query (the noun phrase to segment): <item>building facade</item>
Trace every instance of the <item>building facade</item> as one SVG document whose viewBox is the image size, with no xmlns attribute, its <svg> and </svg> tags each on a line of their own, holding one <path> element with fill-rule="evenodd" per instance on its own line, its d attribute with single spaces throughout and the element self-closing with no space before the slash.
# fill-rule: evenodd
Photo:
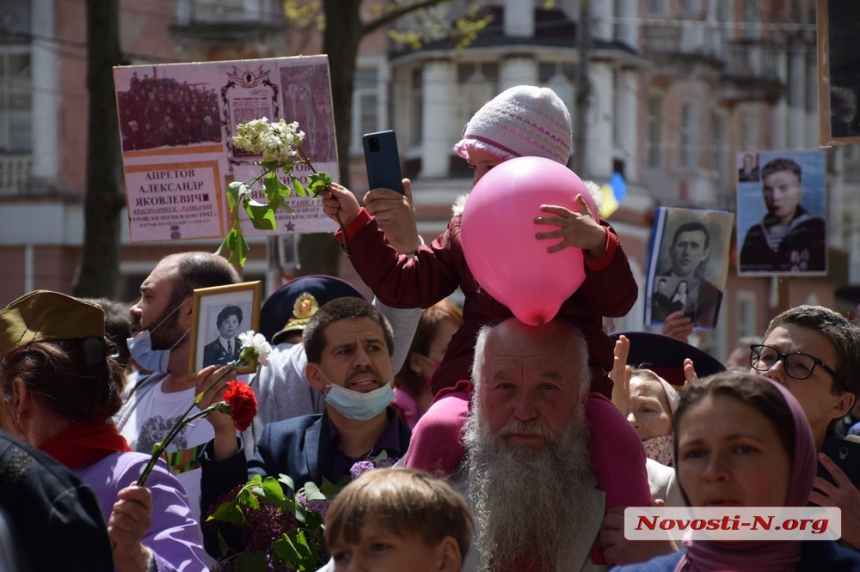
<svg viewBox="0 0 860 572">
<path fill-rule="evenodd" d="M 610 220 L 622 239 L 643 292 L 653 213 L 656 206 L 735 210 L 736 154 L 744 151 L 817 149 L 818 141 L 815 3 L 811 0 L 611 0 L 590 3 L 588 70 L 591 93 L 583 124 L 573 128 L 586 131 L 582 176 L 602 184 L 619 171 L 627 180 L 628 196 Z M 405 172 L 412 180 L 420 231 L 427 242 L 444 230 L 454 200 L 471 189 L 471 173 L 452 149 L 468 119 L 484 102 L 507 87 L 527 83 L 554 88 L 576 118 L 580 63 L 580 1 L 558 0 L 548 10 L 543 1 L 500 0 L 452 4 L 450 19 L 478 3 L 492 20 L 465 49 L 444 38 L 427 40 L 419 50 L 395 47 L 382 31 L 364 39 L 357 62 L 349 158 L 354 189 L 359 196 L 365 188 L 360 134 L 389 128 L 396 129 Z M 7 0 L 0 9 L 0 291 L 2 304 L 28 291 L 44 287 L 69 292 L 80 255 L 83 232 L 87 98 L 84 0 Z M 279 0 L 121 0 L 121 42 L 128 64 L 256 58 L 319 53 L 321 37 L 316 30 L 289 24 Z M 780 308 L 811 301 L 851 312 L 853 302 L 837 298 L 837 289 L 860 281 L 860 146 L 828 149 L 830 272 L 826 278 L 739 278 L 732 267 L 717 329 L 699 335 L 699 344 L 723 358 L 738 337 L 761 333 Z M 121 281 L 116 296 L 131 301 L 141 280 L 164 254 L 187 249 L 215 250 L 217 241 L 130 245 L 126 231 L 122 238 Z M 266 276 L 265 240 L 255 243 L 245 274 L 250 279 Z M 641 300 L 630 314 L 612 325 L 617 330 L 643 329 Z M 358 281 L 345 258 L 340 267 L 345 278 Z M 402 30 L 418 24 L 408 18 L 395 24 Z"/>
</svg>

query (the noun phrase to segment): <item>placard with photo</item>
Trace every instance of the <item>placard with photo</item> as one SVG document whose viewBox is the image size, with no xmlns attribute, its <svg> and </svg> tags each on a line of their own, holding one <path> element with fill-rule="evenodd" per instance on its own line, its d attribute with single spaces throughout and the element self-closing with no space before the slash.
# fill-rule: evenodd
<svg viewBox="0 0 860 572">
<path fill-rule="evenodd" d="M 759 175 L 758 180 L 739 181 L 737 189 L 738 219 L 738 274 L 750 276 L 771 275 L 826 275 L 827 269 L 826 174 L 824 151 L 768 152 L 739 154 L 738 161 L 750 155 L 755 155 Z"/>
<path fill-rule="evenodd" d="M 223 238 L 230 224 L 226 195 L 229 182 L 250 180 L 261 174 L 260 158 L 232 145 L 237 125 L 258 119 L 297 121 L 305 136 L 302 148 L 317 171 L 328 173 L 337 182 L 337 154 L 327 55 L 264 59 L 114 67 L 114 76 L 126 185 L 130 240 L 134 243 L 190 239 Z M 292 212 L 280 208 L 275 215 L 277 230 L 255 229 L 243 209 L 239 209 L 240 225 L 245 236 L 274 235 L 294 233 L 332 232 L 337 225 L 323 213 L 321 201 L 294 195 L 285 199 Z M 307 165 L 298 165 L 295 172 L 304 185 L 312 172 Z M 256 199 L 263 196 L 261 180 L 250 185 Z"/>
<path fill-rule="evenodd" d="M 860 3 L 856 0 L 817 0 L 817 48 L 818 70 L 819 138 L 821 146 L 860 144 L 860 50 L 857 43 L 860 38 Z"/>
<path fill-rule="evenodd" d="M 711 329 L 716 325 L 728 271 L 731 236 L 735 213 L 720 211 L 658 207 L 653 229 L 646 287 L 645 324 L 658 325 L 663 324 L 668 316 L 675 312 L 682 312 L 699 329 Z"/>
<path fill-rule="evenodd" d="M 227 365 L 238 358 L 242 348 L 239 335 L 250 330 L 256 332 L 259 328 L 259 316 L 262 294 L 261 282 L 255 281 L 229 285 L 194 289 L 193 294 L 193 304 L 194 320 L 191 332 L 188 379 L 194 379 L 199 370 L 211 365 Z M 236 370 L 238 374 L 253 373 L 256 369 L 256 361 Z"/>
</svg>

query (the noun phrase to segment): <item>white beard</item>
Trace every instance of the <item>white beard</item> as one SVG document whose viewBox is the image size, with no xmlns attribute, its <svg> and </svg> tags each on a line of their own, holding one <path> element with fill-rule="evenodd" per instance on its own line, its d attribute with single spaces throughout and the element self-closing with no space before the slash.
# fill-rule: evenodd
<svg viewBox="0 0 860 572">
<path fill-rule="evenodd" d="M 501 430 L 501 435 L 492 435 L 487 428 L 478 402 L 474 399 L 472 413 L 467 423 L 464 438 L 467 451 L 468 487 L 476 525 L 476 544 L 487 571 L 512 570 L 514 564 L 530 560 L 541 563 L 546 572 L 567 571 L 571 565 L 570 553 L 587 514 L 581 499 L 587 498 L 593 481 L 593 471 L 588 452 L 589 434 L 582 409 L 578 408 L 574 417 L 563 435 L 556 437 L 545 428 L 534 423 L 510 425 Z M 509 447 L 502 435 L 510 431 L 538 433 L 548 439 L 544 448 Z"/>
</svg>

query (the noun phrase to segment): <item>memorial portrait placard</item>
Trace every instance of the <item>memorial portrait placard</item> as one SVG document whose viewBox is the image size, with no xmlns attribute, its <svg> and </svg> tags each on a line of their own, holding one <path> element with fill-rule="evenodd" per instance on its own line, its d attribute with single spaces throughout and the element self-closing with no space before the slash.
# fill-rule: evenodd
<svg viewBox="0 0 860 572">
<path fill-rule="evenodd" d="M 137 242 L 222 238 L 230 224 L 225 191 L 231 181 L 252 179 L 262 171 L 254 162 L 262 159 L 235 148 L 231 143 L 237 124 L 259 119 L 297 121 L 305 136 L 303 148 L 315 169 L 337 178 L 337 155 L 327 55 L 251 60 L 114 67 L 114 74 L 125 177 L 130 241 Z M 304 197 L 292 197 L 285 200 L 294 212 L 277 211 L 277 231 L 256 230 L 240 208 L 240 223 L 245 236 L 319 232 L 332 232 L 337 225 L 324 215 L 320 201 Z M 260 182 L 251 185 L 255 200 L 264 200 Z M 296 172 L 299 176 L 312 174 L 310 168 L 298 165 Z"/>
</svg>

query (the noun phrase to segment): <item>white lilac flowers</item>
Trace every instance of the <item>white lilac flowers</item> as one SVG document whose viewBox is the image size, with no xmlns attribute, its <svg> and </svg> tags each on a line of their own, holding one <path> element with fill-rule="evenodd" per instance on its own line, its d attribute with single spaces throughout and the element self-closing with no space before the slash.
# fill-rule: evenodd
<svg viewBox="0 0 860 572">
<path fill-rule="evenodd" d="M 293 159 L 298 153 L 297 148 L 301 146 L 304 140 L 305 133 L 299 130 L 298 122 L 287 123 L 282 119 L 275 123 L 270 123 L 266 117 L 238 125 L 236 127 L 238 133 L 232 140 L 235 146 L 257 155 L 261 155 L 264 163 L 291 164 Z"/>
</svg>

